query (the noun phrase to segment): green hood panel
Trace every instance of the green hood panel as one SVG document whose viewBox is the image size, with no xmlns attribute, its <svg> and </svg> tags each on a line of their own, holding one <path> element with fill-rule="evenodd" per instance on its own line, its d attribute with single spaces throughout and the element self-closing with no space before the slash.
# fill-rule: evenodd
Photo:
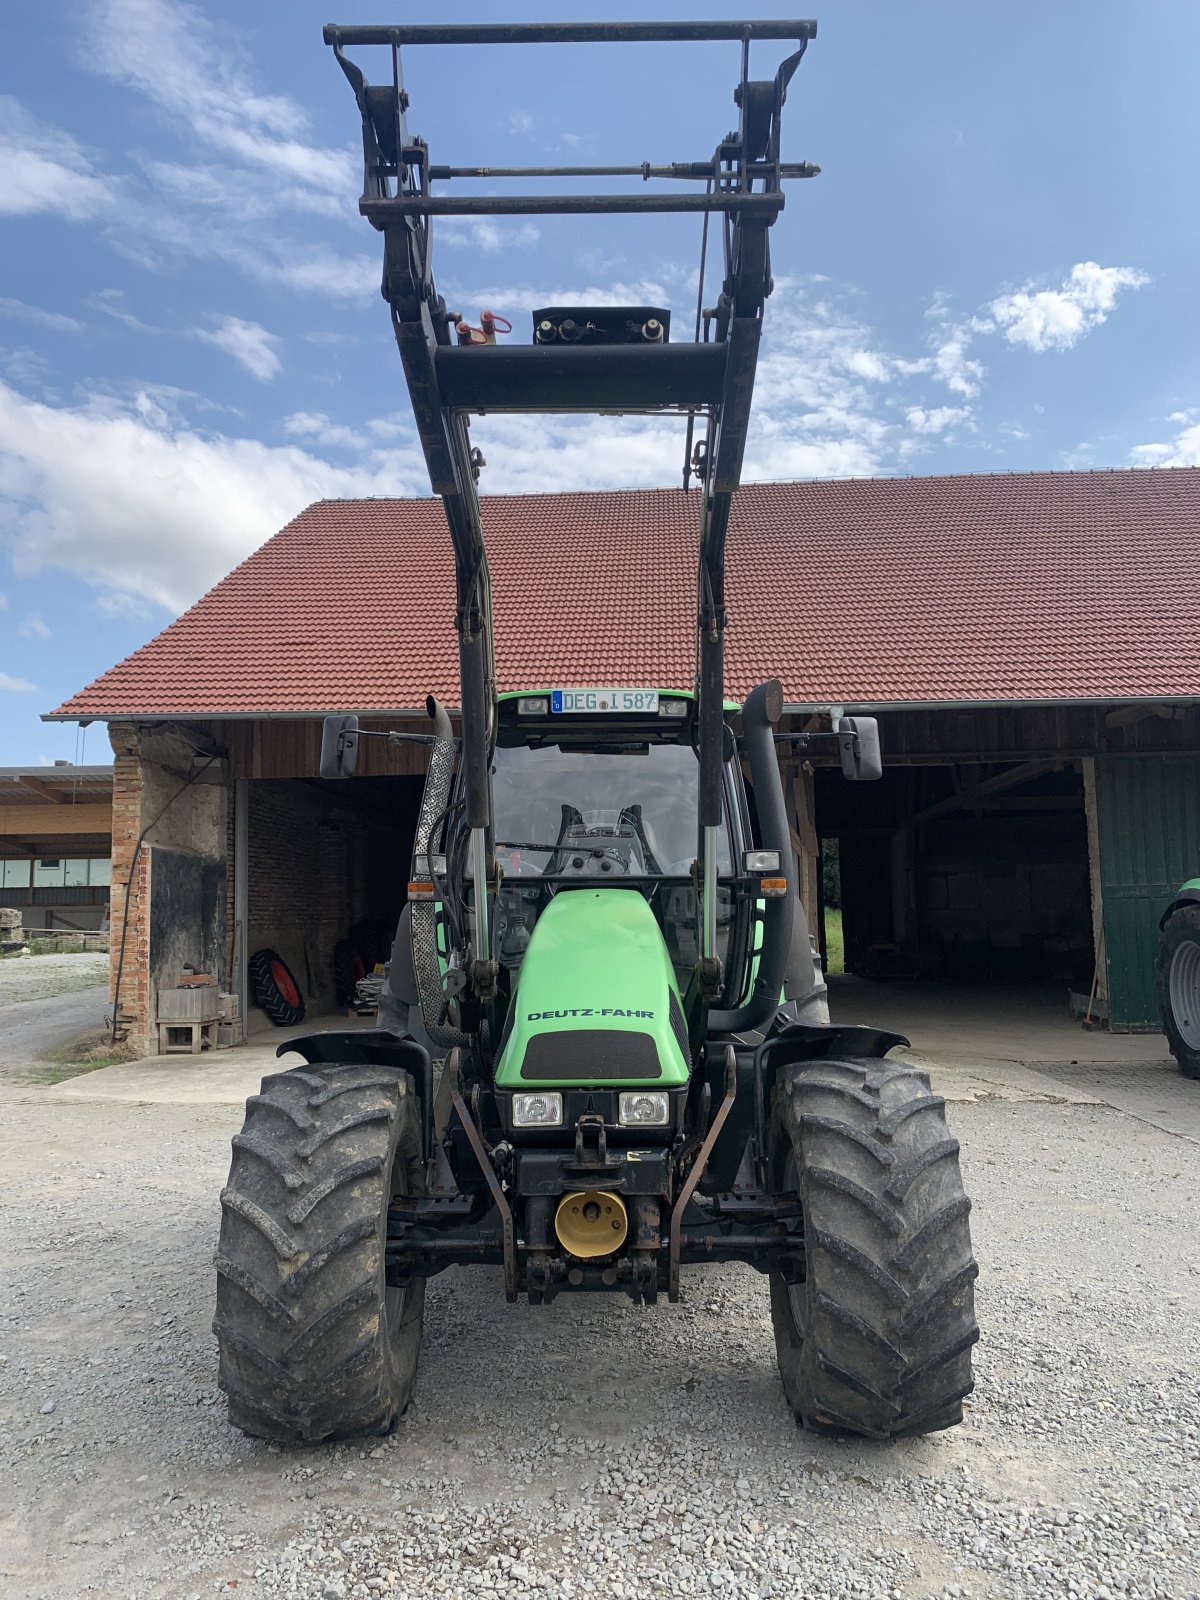
<svg viewBox="0 0 1200 1600">
<path fill-rule="evenodd" d="M 686 1084 L 691 1074 L 682 1041 L 686 1036 L 675 976 L 658 924 L 645 897 L 635 889 L 587 889 L 560 890 L 541 913 L 522 961 L 517 988 L 511 1003 L 512 1024 L 498 1062 L 495 1081 L 499 1087 L 655 1086 L 669 1088 Z"/>
</svg>

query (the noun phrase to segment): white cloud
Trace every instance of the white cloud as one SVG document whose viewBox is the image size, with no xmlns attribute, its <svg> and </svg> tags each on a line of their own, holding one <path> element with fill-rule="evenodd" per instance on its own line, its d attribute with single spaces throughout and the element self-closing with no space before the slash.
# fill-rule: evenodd
<svg viewBox="0 0 1200 1600">
<path fill-rule="evenodd" d="M 317 412 L 296 412 L 283 419 L 282 426 L 283 432 L 291 437 L 308 439 L 324 447 L 362 449 L 364 445 L 364 435 L 345 425 L 333 422 L 326 414 Z"/>
<path fill-rule="evenodd" d="M 258 324 L 232 316 L 226 316 L 218 320 L 216 327 L 212 330 L 194 329 L 196 337 L 219 348 L 260 381 L 269 381 L 279 374 L 282 365 L 277 351 L 281 340 Z"/>
<path fill-rule="evenodd" d="M 65 314 L 49 312 L 16 299 L 0 296 L 0 315 L 27 322 L 54 332 L 82 333 L 86 331 L 85 324 Z"/>
<path fill-rule="evenodd" d="M 110 211 L 118 201 L 118 180 L 97 171 L 93 158 L 66 132 L 34 117 L 14 98 L 0 94 L 0 215 L 29 215 L 46 211 L 75 222 L 90 220 Z"/>
<path fill-rule="evenodd" d="M 139 332 L 158 333 L 162 331 L 141 320 L 124 308 L 125 291 L 117 288 L 109 288 L 97 291 L 90 296 L 88 302 L 89 306 Z"/>
<path fill-rule="evenodd" d="M 930 372 L 951 391 L 967 399 L 975 397 L 980 391 L 986 371 L 981 361 L 968 355 L 971 340 L 985 328 L 976 318 L 955 316 L 946 297 L 939 292 L 926 313 L 926 318 L 932 325 L 929 341 L 930 357 L 913 364 L 912 371 Z"/>
<path fill-rule="evenodd" d="M 1187 423 L 1171 441 L 1144 444 L 1134 447 L 1130 453 L 1130 461 L 1137 466 L 1152 466 L 1171 467 L 1200 466 L 1200 423 L 1187 421 L 1195 412 L 1187 411 L 1174 414 L 1169 420 L 1182 420 Z"/>
<path fill-rule="evenodd" d="M 235 56 L 228 30 L 220 30 L 197 7 L 168 0 L 94 0 L 89 43 L 83 65 L 137 90 L 158 106 L 176 127 L 181 119 L 198 139 L 249 166 L 261 166 L 306 186 L 341 195 L 351 194 L 358 180 L 349 150 L 330 150 L 304 142 L 308 119 L 298 104 L 287 96 L 264 93 Z"/>
<path fill-rule="evenodd" d="M 131 595 L 175 610 L 188 603 L 313 500 L 328 497 L 429 493 L 427 481 L 411 448 L 377 452 L 370 461 L 342 470 L 292 444 L 274 449 L 258 441 L 199 431 L 150 395 L 123 405 L 106 395 L 73 409 L 42 404 L 0 383 L 0 517 L 13 563 L 20 573 L 55 567 L 73 571 L 111 597 Z"/>
<path fill-rule="evenodd" d="M 1106 321 L 1122 289 L 1141 287 L 1150 281 L 1145 271 L 1124 267 L 1105 267 L 1090 261 L 1076 264 L 1057 289 L 1035 290 L 1031 284 L 995 299 L 986 307 L 1009 343 L 1023 345 L 1036 352 L 1071 349 L 1083 336 Z"/>
<path fill-rule="evenodd" d="M 24 618 L 18 628 L 18 636 L 26 638 L 34 638 L 45 640 L 51 638 L 51 631 L 39 614 L 33 613 Z"/>
<path fill-rule="evenodd" d="M 12 676 L 0 670 L 0 692 L 26 693 L 35 691 L 36 685 L 22 678 Z"/>
<path fill-rule="evenodd" d="M 458 217 L 438 218 L 437 241 L 449 247 L 469 247 L 489 256 L 508 249 L 527 249 L 538 243 L 541 237 L 539 229 L 530 223 L 518 224 L 502 219 L 484 219 L 473 221 Z"/>
<path fill-rule="evenodd" d="M 967 422 L 971 416 L 970 407 L 910 407 L 906 414 L 906 422 L 916 433 L 934 435 L 943 433 L 958 424 Z"/>
</svg>

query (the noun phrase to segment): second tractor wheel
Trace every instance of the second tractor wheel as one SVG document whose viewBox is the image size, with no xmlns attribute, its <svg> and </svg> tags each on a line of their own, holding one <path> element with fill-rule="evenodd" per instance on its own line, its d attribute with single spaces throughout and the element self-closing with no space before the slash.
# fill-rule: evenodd
<svg viewBox="0 0 1200 1600">
<path fill-rule="evenodd" d="M 974 1260 L 956 1142 L 948 1133 L 941 1098 L 931 1093 L 927 1074 L 880 1060 L 844 1060 L 798 1065 L 782 1072 L 773 1097 L 771 1132 L 773 1189 L 799 1194 L 804 1224 L 805 1266 L 794 1282 L 772 1273 L 771 1299 L 778 1360 L 786 1396 L 799 1422 L 818 1433 L 886 1438 L 932 1432 L 961 1421 L 963 1399 L 972 1389 L 971 1348 L 979 1336 L 973 1309 Z"/>
<path fill-rule="evenodd" d="M 1186 905 L 1175 911 L 1168 920 L 1160 938 L 1156 973 L 1158 1002 L 1169 1047 L 1184 1075 L 1200 1080 L 1200 905 Z"/>
<path fill-rule="evenodd" d="M 228 1398 L 230 1421 L 249 1435 L 285 1444 L 388 1432 L 408 1404 L 417 1365 L 423 1320 L 424 1279 L 389 1285 L 386 1270 L 387 1215 L 393 1197 L 419 1191 L 423 1182 L 419 1101 L 408 1075 L 361 1064 L 301 1067 L 263 1079 L 261 1093 L 249 1099 L 243 1131 L 235 1138 L 228 1186 L 223 1190 L 215 1323 L 220 1355 L 219 1381 Z"/>
</svg>

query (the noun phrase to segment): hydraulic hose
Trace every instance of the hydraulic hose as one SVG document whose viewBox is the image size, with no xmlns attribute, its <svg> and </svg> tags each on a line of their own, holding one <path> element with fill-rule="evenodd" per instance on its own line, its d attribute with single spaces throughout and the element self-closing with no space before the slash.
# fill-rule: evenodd
<svg viewBox="0 0 1200 1600">
<path fill-rule="evenodd" d="M 785 895 L 766 899 L 763 944 L 753 990 L 746 1004 L 738 1009 L 709 1011 L 708 1027 L 711 1032 L 743 1033 L 766 1023 L 779 1004 L 791 949 L 797 888 L 795 860 L 774 739 L 774 727 L 782 714 L 783 692 L 779 679 L 771 679 L 752 690 L 742 708 L 743 748 L 749 765 L 759 823 L 761 848 L 778 850 L 787 885 Z"/>
</svg>

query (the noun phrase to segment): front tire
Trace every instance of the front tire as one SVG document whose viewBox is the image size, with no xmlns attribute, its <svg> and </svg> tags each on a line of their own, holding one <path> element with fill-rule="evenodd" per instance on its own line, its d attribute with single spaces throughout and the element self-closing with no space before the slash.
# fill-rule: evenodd
<svg viewBox="0 0 1200 1600">
<path fill-rule="evenodd" d="M 1189 904 L 1181 907 L 1170 916 L 1160 937 L 1156 973 L 1156 984 L 1159 1007 L 1170 1050 L 1184 1076 L 1200 1080 L 1200 905 Z"/>
<path fill-rule="evenodd" d="M 422 1331 L 425 1280 L 390 1288 L 385 1279 L 387 1212 L 393 1195 L 417 1193 L 423 1186 L 419 1102 L 408 1075 L 361 1064 L 319 1065 L 290 1070 L 264 1079 L 260 1094 L 249 1099 L 243 1131 L 234 1138 L 230 1179 L 222 1195 L 215 1330 L 220 1351 L 219 1384 L 228 1397 L 230 1421 L 251 1436 L 286 1444 L 388 1432 L 405 1409 L 413 1387 Z"/>
<path fill-rule="evenodd" d="M 805 1266 L 795 1281 L 771 1274 L 771 1303 L 779 1367 L 787 1399 L 799 1423 L 817 1433 L 885 1438 L 928 1433 L 961 1422 L 963 1398 L 972 1390 L 971 1348 L 979 1336 L 973 1308 L 973 1283 L 977 1275 L 967 1220 L 970 1207 L 960 1177 L 957 1142 L 948 1134 L 941 1097 L 931 1094 L 928 1074 L 879 1060 L 847 1060 L 800 1064 L 781 1073 L 773 1099 L 770 1139 L 774 1190 L 799 1193 L 804 1220 Z"/>
</svg>

